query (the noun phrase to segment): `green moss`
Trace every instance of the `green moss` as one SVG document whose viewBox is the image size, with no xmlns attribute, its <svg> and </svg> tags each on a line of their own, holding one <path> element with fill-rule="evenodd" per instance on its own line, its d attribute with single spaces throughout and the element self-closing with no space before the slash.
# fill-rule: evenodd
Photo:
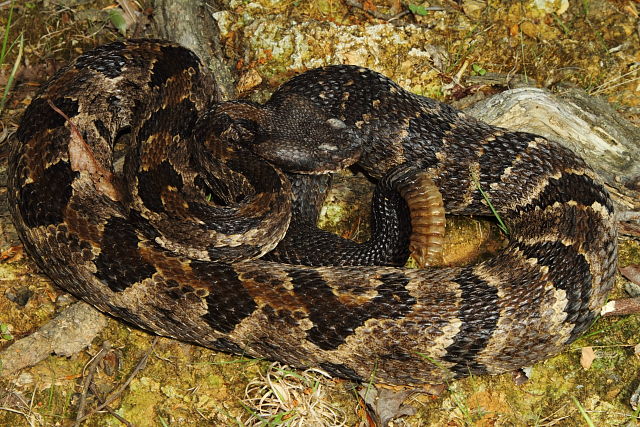
<svg viewBox="0 0 640 427">
<path fill-rule="evenodd" d="M 632 264 L 640 264 L 640 242 L 635 240 L 624 240 L 626 241 L 621 241 L 619 249 L 619 264 L 621 267 Z"/>
</svg>

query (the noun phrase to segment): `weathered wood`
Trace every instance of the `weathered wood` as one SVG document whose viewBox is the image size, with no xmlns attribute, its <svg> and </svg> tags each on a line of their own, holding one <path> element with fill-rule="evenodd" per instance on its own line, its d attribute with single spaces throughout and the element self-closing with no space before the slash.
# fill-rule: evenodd
<svg viewBox="0 0 640 427">
<path fill-rule="evenodd" d="M 212 15 L 223 8 L 214 0 L 155 0 L 154 7 L 154 19 L 159 37 L 176 42 L 194 51 L 203 61 L 214 75 L 223 99 L 235 99 L 235 80 L 230 68 L 225 61 L 220 42 L 220 35 L 216 21 Z"/>
<path fill-rule="evenodd" d="M 640 129 L 627 121 L 602 99 L 591 96 L 580 90 L 573 90 L 557 95 L 542 89 L 526 87 L 506 91 L 485 100 L 479 102 L 466 112 L 489 123 L 507 128 L 535 133 L 556 141 L 570 148 L 582 156 L 587 162 L 604 180 L 611 189 L 616 201 L 627 209 L 637 209 L 640 204 L 640 195 L 638 185 L 640 181 L 640 147 L 637 142 L 640 138 Z"/>
</svg>

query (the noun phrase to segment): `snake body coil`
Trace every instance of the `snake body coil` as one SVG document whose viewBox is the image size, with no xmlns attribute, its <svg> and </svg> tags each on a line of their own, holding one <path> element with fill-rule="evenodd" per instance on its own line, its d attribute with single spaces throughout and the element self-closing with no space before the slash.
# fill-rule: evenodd
<svg viewBox="0 0 640 427">
<path fill-rule="evenodd" d="M 319 366 L 336 375 L 353 379 L 400 384 L 434 383 L 471 374 L 495 374 L 525 366 L 558 352 L 589 327 L 612 285 L 616 267 L 617 246 L 611 199 L 590 168 L 575 154 L 539 136 L 490 126 L 436 101 L 409 93 L 374 71 L 351 66 L 333 66 L 309 71 L 286 82 L 264 106 L 243 102 L 217 103 L 215 89 L 195 54 L 179 46 L 159 41 L 139 40 L 108 44 L 79 57 L 46 84 L 24 114 L 9 164 L 9 198 L 13 219 L 28 253 L 55 283 L 101 310 L 153 332 L 223 351 L 276 360 L 297 366 Z M 259 259 L 281 241 L 291 220 L 291 183 L 275 164 L 294 172 L 314 173 L 334 170 L 355 163 L 373 178 L 383 181 L 407 165 L 428 175 L 440 189 L 447 212 L 455 214 L 491 215 L 476 182 L 483 188 L 511 231 L 507 247 L 495 258 L 470 266 L 426 270 L 384 266 L 303 266 Z"/>
</svg>

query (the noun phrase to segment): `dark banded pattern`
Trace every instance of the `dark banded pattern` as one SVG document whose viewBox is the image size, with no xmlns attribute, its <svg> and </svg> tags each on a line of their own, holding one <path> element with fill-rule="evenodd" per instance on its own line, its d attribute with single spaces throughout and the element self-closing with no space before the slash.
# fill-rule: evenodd
<svg viewBox="0 0 640 427">
<path fill-rule="evenodd" d="M 332 66 L 309 71 L 288 81 L 263 105 L 242 101 L 218 103 L 216 89 L 197 57 L 186 48 L 160 41 L 134 40 L 103 46 L 78 58 L 49 81 L 24 114 L 10 160 L 8 192 L 13 220 L 29 254 L 57 284 L 104 311 L 153 332 L 227 352 L 277 360 L 300 367 L 317 366 L 347 379 L 398 384 L 437 383 L 471 374 L 495 374 L 531 364 L 561 351 L 590 325 L 612 285 L 616 269 L 617 248 L 613 203 L 591 170 L 575 154 L 539 136 L 488 126 L 444 104 L 407 92 L 377 72 L 353 66 Z M 442 216 L 429 222 L 428 212 L 487 215 L 491 213 L 477 186 L 482 187 L 510 229 L 508 246 L 495 257 L 472 266 L 429 269 L 403 269 L 409 245 L 420 246 L 431 239 L 441 245 Z M 327 180 L 307 173 L 331 172 L 354 163 L 379 183 L 374 199 L 374 237 L 362 245 L 314 228 Z M 51 100 L 72 123 L 50 108 Z"/>
</svg>

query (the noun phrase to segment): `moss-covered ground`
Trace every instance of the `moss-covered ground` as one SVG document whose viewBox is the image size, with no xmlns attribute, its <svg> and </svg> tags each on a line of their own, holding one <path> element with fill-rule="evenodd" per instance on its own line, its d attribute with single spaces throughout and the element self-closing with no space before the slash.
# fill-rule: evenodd
<svg viewBox="0 0 640 427">
<path fill-rule="evenodd" d="M 416 12 L 387 22 L 373 18 L 369 12 L 348 6 L 346 0 L 224 1 L 228 11 L 218 15 L 226 53 L 240 75 L 259 76 L 241 90 L 243 95 L 260 101 L 298 70 L 333 62 L 350 62 L 370 66 L 396 79 L 408 89 L 450 102 L 484 89 L 480 85 L 464 83 L 488 72 L 521 76 L 534 85 L 560 90 L 567 86 L 581 87 L 594 96 L 605 96 L 627 118 L 639 124 L 640 90 L 640 4 L 627 0 L 536 1 L 536 8 L 533 1 L 473 1 L 410 2 Z M 442 396 L 418 395 L 411 400 L 418 413 L 393 425 L 431 426 L 452 425 L 545 425 L 582 426 L 589 420 L 595 425 L 638 426 L 639 411 L 630 409 L 629 398 L 640 382 L 640 356 L 633 351 L 640 342 L 640 316 L 599 319 L 587 333 L 558 356 L 532 367 L 529 381 L 517 386 L 511 373 L 495 377 L 473 377 L 448 384 Z M 270 363 L 222 354 L 162 338 L 151 350 L 146 366 L 139 370 L 123 393 L 109 407 L 132 425 L 241 425 L 251 413 L 241 402 L 247 385 L 266 371 Z M 0 161 L 6 161 L 8 135 L 15 131 L 20 114 L 40 84 L 70 58 L 95 45 L 122 37 L 108 17 L 117 4 L 109 0 L 31 1 L 0 1 L 0 29 L 6 26 L 12 4 L 14 8 L 7 43 L 24 36 L 24 51 L 16 86 L 12 88 L 2 117 Z M 35 366 L 8 377 L 0 377 L 0 425 L 72 425 L 81 394 L 85 366 L 107 340 L 113 350 L 102 360 L 94 382 L 97 392 L 104 396 L 124 382 L 150 347 L 153 337 L 112 320 L 89 349 L 69 358 L 51 356 Z M 9 331 L 0 338 L 0 349 L 36 330 L 69 301 L 20 253 L 6 252 L 0 271 L 0 323 Z M 346 425 L 369 425 L 351 384 L 341 380 L 321 380 L 327 392 L 323 398 L 346 415 Z M 477 255 L 478 239 L 463 247 L 455 242 L 470 242 L 469 235 L 486 237 L 497 234 L 484 223 L 461 221 L 449 226 L 450 259 L 459 251 Z M 640 264 L 640 242 L 622 239 L 619 265 Z M 365 9 L 393 16 L 399 12 L 399 0 L 361 1 Z M 0 66 L 0 87 L 6 86 L 18 50 L 15 45 Z M 84 425 L 121 425 L 113 415 L 103 412 L 93 415 Z M 597 357 L 588 370 L 580 365 L 582 348 L 592 346 Z M 1 251 L 16 243 L 5 223 Z M 624 297 L 623 279 L 619 278 L 611 298 Z M 421 13 L 420 6 L 442 6 L 444 10 Z M 23 295 L 26 305 L 22 305 L 6 295 Z M 296 419 L 293 413 L 280 420 L 283 425 Z M 143 1 L 142 10 L 152 14 L 151 3 Z"/>
</svg>

